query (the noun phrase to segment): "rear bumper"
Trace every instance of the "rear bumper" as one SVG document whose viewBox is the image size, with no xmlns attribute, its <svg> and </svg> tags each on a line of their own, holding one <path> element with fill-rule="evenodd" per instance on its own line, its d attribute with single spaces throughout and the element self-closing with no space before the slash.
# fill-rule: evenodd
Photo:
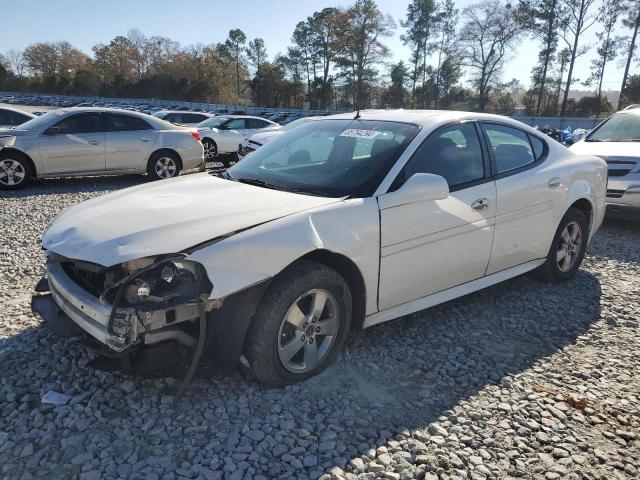
<svg viewBox="0 0 640 480">
<path fill-rule="evenodd" d="M 204 161 L 204 149 L 201 143 L 198 143 L 192 147 L 179 149 L 178 152 L 181 158 L 182 162 L 182 169 L 187 170 L 199 167 Z"/>
</svg>

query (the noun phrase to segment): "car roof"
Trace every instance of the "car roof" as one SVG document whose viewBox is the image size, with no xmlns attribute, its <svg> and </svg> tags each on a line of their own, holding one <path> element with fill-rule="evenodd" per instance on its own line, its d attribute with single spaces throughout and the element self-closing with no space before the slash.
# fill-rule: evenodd
<svg viewBox="0 0 640 480">
<path fill-rule="evenodd" d="M 156 112 L 157 113 L 186 113 L 199 114 L 209 116 L 214 116 L 214 114 L 212 113 L 199 111 L 181 110 L 177 110 L 163 109 Z"/>
<path fill-rule="evenodd" d="M 391 121 L 397 122 L 410 123 L 422 126 L 429 127 L 439 124 L 465 120 L 478 120 L 499 122 L 530 131 L 536 131 L 533 128 L 521 122 L 508 117 L 499 115 L 475 112 L 439 110 L 406 110 L 402 109 L 386 110 L 370 110 L 368 109 L 359 111 L 359 119 L 364 120 Z M 357 112 L 351 112 L 321 117 L 317 121 L 322 121 L 332 119 L 354 119 Z"/>
</svg>

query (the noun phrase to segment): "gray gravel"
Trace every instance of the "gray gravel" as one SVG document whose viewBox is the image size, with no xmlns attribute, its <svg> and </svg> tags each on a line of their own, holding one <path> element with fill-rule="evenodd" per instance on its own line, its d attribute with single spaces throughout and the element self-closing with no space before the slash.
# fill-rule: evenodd
<svg viewBox="0 0 640 480">
<path fill-rule="evenodd" d="M 125 375 L 97 369 L 80 339 L 55 339 L 30 311 L 31 288 L 44 272 L 39 244 L 42 232 L 62 209 L 99 194 L 141 182 L 141 177 L 42 181 L 20 192 L 0 193 L 0 476 L 6 478 L 182 478 L 227 479 L 304 478 L 340 479 L 483 478 L 607 479 L 640 477 L 640 345 L 640 225 L 608 221 L 593 241 L 582 269 L 573 281 L 556 287 L 523 277 L 418 314 L 352 335 L 338 364 L 306 383 L 282 389 L 265 389 L 235 373 L 209 373 L 198 378 L 176 407 L 171 404 L 177 379 Z M 66 406 L 41 405 L 40 399 L 49 389 L 72 396 Z M 583 411 L 570 403 L 584 399 L 588 403 Z"/>
</svg>

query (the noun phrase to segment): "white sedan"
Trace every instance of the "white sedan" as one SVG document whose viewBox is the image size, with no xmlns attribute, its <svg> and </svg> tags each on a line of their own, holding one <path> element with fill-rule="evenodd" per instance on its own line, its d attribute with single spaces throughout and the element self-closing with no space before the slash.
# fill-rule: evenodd
<svg viewBox="0 0 640 480">
<path fill-rule="evenodd" d="M 124 353 L 169 339 L 202 351 L 207 340 L 209 355 L 246 368 L 259 381 L 272 386 L 300 381 L 325 369 L 336 358 L 350 329 L 367 327 L 415 312 L 534 270 L 548 282 L 571 280 L 580 266 L 586 247 L 603 220 L 607 172 L 603 159 L 576 154 L 524 124 L 498 115 L 435 111 L 376 111 L 325 117 L 285 133 L 221 174 L 203 173 L 111 193 L 72 207 L 55 220 L 42 239 L 47 255 L 48 286 L 53 299 L 67 316 L 55 315 L 48 320 L 80 327 L 112 350 Z"/>
<path fill-rule="evenodd" d="M 247 138 L 257 133 L 279 130 L 282 126 L 269 120 L 259 117 L 239 115 L 230 115 L 228 116 L 219 116 L 204 121 L 196 126 L 202 137 L 202 141 L 205 151 L 205 157 L 207 161 L 213 161 L 216 157 L 220 156 L 223 164 L 228 167 L 230 163 L 230 159 L 224 155 L 233 154 L 237 154 L 240 144 Z"/>
</svg>

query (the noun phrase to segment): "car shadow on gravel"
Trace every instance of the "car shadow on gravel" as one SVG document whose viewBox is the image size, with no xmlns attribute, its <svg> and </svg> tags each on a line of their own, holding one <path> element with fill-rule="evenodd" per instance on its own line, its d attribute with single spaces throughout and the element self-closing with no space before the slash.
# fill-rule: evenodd
<svg viewBox="0 0 640 480">
<path fill-rule="evenodd" d="M 123 425 L 136 439 L 138 459 L 150 454 L 152 448 L 170 440 L 170 448 L 162 451 L 177 465 L 215 454 L 229 455 L 245 444 L 272 459 L 261 472 L 269 478 L 284 475 L 295 461 L 271 457 L 273 445 L 285 443 L 288 450 L 304 443 L 305 464 L 297 466 L 315 478 L 332 466 L 344 467 L 349 461 L 409 430 L 424 430 L 457 405 L 465 404 L 484 388 L 496 384 L 500 390 L 515 388 L 509 378 L 570 345 L 600 318 L 600 281 L 589 272 L 580 271 L 574 280 L 558 285 L 546 284 L 524 276 L 407 317 L 352 334 L 336 364 L 323 373 L 303 383 L 271 390 L 248 380 L 238 373 L 201 371 L 177 405 L 171 404 L 179 378 L 138 375 L 124 376 L 94 368 L 83 341 L 53 338 L 43 326 L 30 328 L 1 342 L 4 398 L 0 402 L 0 431 L 11 429 L 2 423 L 19 413 L 37 410 L 46 416 L 71 415 L 74 422 L 86 417 L 92 420 L 88 431 L 98 432 L 110 441 L 117 439 Z M 50 389 L 70 394 L 75 406 L 55 408 L 40 404 L 40 396 Z M 79 450 L 63 437 L 54 442 L 56 462 L 71 458 Z M 270 438 L 270 448 L 258 447 Z M 42 441 L 51 437 L 42 431 Z M 520 392 L 524 399 L 531 390 Z"/>
</svg>

